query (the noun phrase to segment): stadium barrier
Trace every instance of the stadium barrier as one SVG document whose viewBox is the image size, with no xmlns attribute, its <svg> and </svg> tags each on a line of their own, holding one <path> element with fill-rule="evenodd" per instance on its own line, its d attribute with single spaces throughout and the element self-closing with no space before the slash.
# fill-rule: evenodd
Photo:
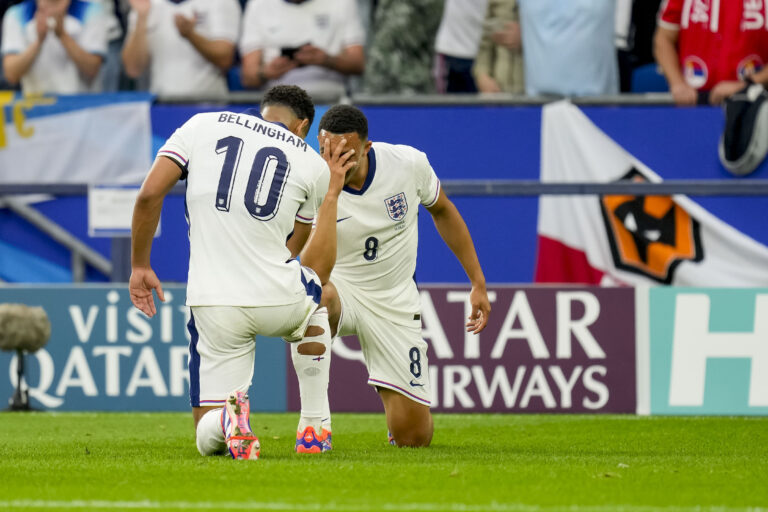
<svg viewBox="0 0 768 512">
<path fill-rule="evenodd" d="M 503 412 L 612 413 L 718 415 L 767 415 L 768 406 L 768 289 L 705 289 L 662 287 L 623 288 L 491 285 L 488 292 L 494 310 L 487 328 L 480 336 L 465 333 L 462 319 L 467 317 L 469 289 L 453 285 L 421 285 L 423 336 L 430 343 L 429 358 L 433 408 L 439 412 Z M 185 287 L 166 286 L 166 303 L 158 304 L 158 315 L 150 319 L 131 306 L 126 286 L 12 287 L 0 288 L 0 301 L 44 306 L 51 323 L 51 339 L 46 347 L 27 357 L 27 383 L 32 406 L 49 410 L 188 411 L 187 334 L 188 309 L 184 305 Z M 258 337 L 256 341 L 256 365 L 250 394 L 253 408 L 260 411 L 298 410 L 298 390 L 287 346 L 279 339 Z M 334 411 L 381 411 L 381 405 L 373 389 L 366 385 L 367 374 L 354 336 L 334 342 L 330 397 Z M 11 397 L 15 384 L 16 356 L 4 352 L 0 356 L 0 397 Z"/>
</svg>

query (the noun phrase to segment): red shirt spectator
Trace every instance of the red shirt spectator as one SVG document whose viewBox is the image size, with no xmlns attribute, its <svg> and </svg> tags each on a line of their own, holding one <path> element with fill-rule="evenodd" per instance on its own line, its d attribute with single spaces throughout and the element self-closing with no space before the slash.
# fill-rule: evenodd
<svg viewBox="0 0 768 512">
<path fill-rule="evenodd" d="M 663 69 L 678 104 L 695 103 L 696 91 L 711 91 L 710 97 L 711 103 L 719 103 L 725 97 L 742 88 L 746 77 L 754 75 L 768 63 L 768 0 L 667 0 L 661 8 L 655 42 L 657 60 Z M 670 55 L 665 43 L 670 43 L 674 53 Z M 671 68 L 676 57 L 676 70 Z"/>
</svg>

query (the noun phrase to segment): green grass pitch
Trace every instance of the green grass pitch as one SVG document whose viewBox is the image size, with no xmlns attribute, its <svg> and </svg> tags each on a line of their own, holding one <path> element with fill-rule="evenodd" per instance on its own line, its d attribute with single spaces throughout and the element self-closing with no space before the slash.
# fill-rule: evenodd
<svg viewBox="0 0 768 512">
<path fill-rule="evenodd" d="M 433 445 L 427 449 L 398 449 L 387 445 L 383 414 L 335 414 L 333 452 L 320 455 L 296 455 L 292 451 L 297 414 L 252 414 L 252 426 L 263 443 L 260 461 L 236 461 L 223 457 L 202 457 L 196 452 L 190 413 L 1 413 L 0 418 L 0 510 L 142 510 L 457 511 L 688 511 L 693 512 L 768 511 L 768 418 L 702 418 L 554 415 L 436 415 Z"/>
</svg>

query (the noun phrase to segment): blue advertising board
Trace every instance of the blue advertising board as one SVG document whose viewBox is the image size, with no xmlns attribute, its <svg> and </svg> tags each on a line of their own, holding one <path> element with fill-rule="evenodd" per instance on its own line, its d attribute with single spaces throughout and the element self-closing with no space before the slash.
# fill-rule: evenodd
<svg viewBox="0 0 768 512">
<path fill-rule="evenodd" d="M 18 303 L 44 307 L 51 323 L 51 336 L 45 348 L 25 357 L 27 371 L 24 378 L 28 388 L 32 407 L 50 410 L 73 411 L 101 410 L 168 411 L 190 410 L 188 390 L 189 386 L 187 367 L 189 310 L 185 305 L 185 288 L 180 286 L 164 287 L 166 302 L 157 304 L 158 313 L 151 319 L 132 306 L 126 287 L 95 286 L 83 287 L 63 287 L 14 287 L 0 288 L 0 303 Z M 253 409 L 263 411 L 285 411 L 286 351 L 283 341 L 258 337 L 256 341 L 256 364 L 250 396 Z M 0 351 L 0 399 L 12 396 L 16 380 L 16 354 Z"/>
</svg>

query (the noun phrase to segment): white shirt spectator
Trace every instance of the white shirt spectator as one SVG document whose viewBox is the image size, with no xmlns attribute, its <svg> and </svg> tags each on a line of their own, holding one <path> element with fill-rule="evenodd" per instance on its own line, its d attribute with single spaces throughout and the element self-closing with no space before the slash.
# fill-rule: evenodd
<svg viewBox="0 0 768 512">
<path fill-rule="evenodd" d="M 70 58 L 60 40 L 49 30 L 33 63 L 20 80 L 22 89 L 25 94 L 47 93 L 62 94 L 76 94 L 92 92 L 91 85 L 80 73 L 74 61 Z M 107 49 L 107 26 L 101 6 L 82 0 L 72 0 L 63 21 L 64 30 L 84 51 L 104 57 Z M 22 53 L 38 39 L 35 17 L 37 5 L 35 0 L 27 0 L 8 9 L 3 19 L 2 42 L 2 56 Z"/>
<path fill-rule="evenodd" d="M 226 94 L 228 90 L 225 74 L 205 57 L 186 39 L 179 32 L 174 21 L 174 15 L 179 14 L 195 20 L 195 31 L 205 38 L 212 40 L 224 40 L 236 45 L 238 37 L 241 14 L 238 0 L 152 0 L 147 21 L 147 43 L 150 56 L 149 75 L 150 91 L 157 94 Z M 129 17 L 129 35 L 135 31 L 138 15 L 133 10 Z"/>
<path fill-rule="evenodd" d="M 468 59 L 474 59 L 477 54 L 482 33 L 487 4 L 487 0 L 446 0 L 443 15 L 436 38 L 435 49 L 439 54 Z"/>
<path fill-rule="evenodd" d="M 243 21 L 243 31 L 240 43 L 240 54 L 244 56 L 256 50 L 263 51 L 262 62 L 266 63 L 280 56 L 282 48 L 295 48 L 309 43 L 333 56 L 340 54 L 348 46 L 365 45 L 365 34 L 358 13 L 356 0 L 313 0 L 296 4 L 283 0 L 250 0 L 246 6 Z M 345 93 L 345 76 L 340 72 L 321 66 L 308 65 L 290 70 L 278 79 L 266 82 L 265 90 L 277 84 L 293 84 L 304 88 L 310 95 L 317 94 L 339 95 Z"/>
</svg>

